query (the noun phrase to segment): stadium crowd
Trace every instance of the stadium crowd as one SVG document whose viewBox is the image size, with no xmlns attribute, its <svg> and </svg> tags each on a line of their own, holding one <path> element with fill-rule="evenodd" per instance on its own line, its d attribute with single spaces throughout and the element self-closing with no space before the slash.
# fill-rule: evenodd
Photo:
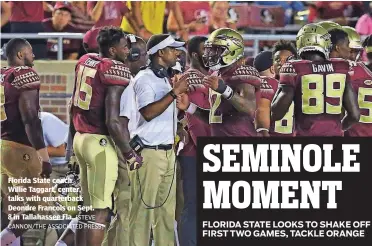
<svg viewBox="0 0 372 246">
<path fill-rule="evenodd" d="M 363 2 L 318 2 L 313 4 L 298 2 L 278 2 L 283 26 L 301 21 L 295 43 L 281 39 L 251 59 L 244 54 L 245 42 L 240 34 L 249 30 L 241 25 L 243 13 L 238 9 L 259 8 L 260 24 L 277 22 L 278 14 L 271 12 L 274 2 L 125 2 L 75 2 L 34 2 L 31 9 L 27 2 L 2 2 L 2 13 L 11 10 L 10 27 L 12 33 L 37 32 L 73 31 L 86 33 L 81 44 L 71 40 L 64 43 L 64 59 L 76 59 L 74 91 L 69 105 L 70 121 L 68 126 L 51 115 L 39 115 L 40 107 L 39 101 L 40 77 L 33 68 L 35 59 L 45 51 L 50 59 L 55 59 L 52 41 L 26 40 L 21 37 L 8 40 L 3 51 L 9 65 L 1 70 L 1 125 L 2 219 L 1 245 L 23 245 L 22 235 L 28 231 L 22 225 L 47 222 L 53 213 L 41 208 L 56 204 L 26 199 L 36 194 L 32 192 L 10 192 L 8 186 L 45 189 L 39 196 L 46 197 L 82 197 L 83 201 L 60 203 L 59 207 L 92 207 L 92 211 L 64 212 L 71 215 L 67 229 L 58 233 L 59 238 L 45 245 L 65 246 L 69 245 L 115 245 L 146 246 L 151 244 L 168 246 L 179 245 L 183 246 L 196 245 L 196 172 L 197 168 L 196 153 L 197 138 L 205 136 L 230 137 L 286 137 L 307 136 L 372 137 L 372 34 L 368 26 L 372 21 L 372 4 L 363 9 Z M 65 187 L 80 187 L 78 192 L 49 192 L 50 184 L 32 181 L 37 177 L 44 178 L 56 177 L 56 172 L 67 172 L 51 165 L 51 158 L 65 156 L 70 165 L 69 182 L 59 184 Z M 8 210 L 6 204 L 21 206 L 10 198 L 17 194 L 25 200 L 25 205 L 36 205 L 36 212 L 25 208 L 21 213 L 34 215 L 34 220 L 26 220 Z M 9 183 L 9 179 L 31 179 L 29 183 Z M 31 12 L 34 20 L 26 19 Z M 368 36 L 362 41 L 360 34 Z M 7 21 L 2 19 L 3 29 Z"/>
</svg>

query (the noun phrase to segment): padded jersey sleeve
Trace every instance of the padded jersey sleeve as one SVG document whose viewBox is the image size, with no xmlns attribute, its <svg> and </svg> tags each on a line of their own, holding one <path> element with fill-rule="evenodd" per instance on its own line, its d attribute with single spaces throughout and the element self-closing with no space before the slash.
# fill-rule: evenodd
<svg viewBox="0 0 372 246">
<path fill-rule="evenodd" d="M 40 88 L 40 78 L 38 74 L 32 68 L 25 66 L 18 66 L 20 67 L 15 67 L 13 73 L 13 80 L 11 83 L 14 87 L 21 91 L 32 90 L 39 90 Z"/>
<path fill-rule="evenodd" d="M 297 74 L 292 64 L 293 63 L 285 63 L 281 68 L 279 72 L 280 76 L 279 84 L 281 85 L 285 85 L 295 87 L 296 85 L 296 78 Z"/>
<path fill-rule="evenodd" d="M 111 85 L 126 86 L 130 83 L 131 75 L 129 68 L 126 66 L 121 62 L 113 60 L 108 59 L 104 59 L 100 67 L 100 74 L 102 83 L 109 86 Z"/>
</svg>

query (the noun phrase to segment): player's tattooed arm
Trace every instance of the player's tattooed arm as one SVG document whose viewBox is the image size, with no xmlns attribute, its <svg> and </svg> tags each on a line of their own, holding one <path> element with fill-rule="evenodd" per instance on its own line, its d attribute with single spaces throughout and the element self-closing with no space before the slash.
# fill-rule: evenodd
<svg viewBox="0 0 372 246">
<path fill-rule="evenodd" d="M 106 125 L 110 135 L 116 144 L 123 154 L 131 151 L 132 150 L 129 144 L 130 137 L 128 130 L 125 129 L 125 125 L 122 124 L 123 119 L 120 116 L 120 99 L 125 87 L 123 86 L 113 86 L 107 86 L 107 93 L 105 99 L 105 119 Z"/>
<path fill-rule="evenodd" d="M 354 91 L 350 82 L 346 82 L 345 89 L 343 97 L 343 104 L 345 109 L 347 113 L 345 117 L 343 118 L 342 123 L 342 127 L 344 131 L 350 128 L 353 124 L 358 122 L 360 117 L 360 113 L 356 96 L 355 95 Z"/>
<path fill-rule="evenodd" d="M 25 127 L 25 130 L 28 138 L 33 147 L 36 149 L 43 161 L 48 162 L 49 158 L 47 150 L 45 146 L 42 129 L 41 121 L 39 118 L 39 113 L 38 109 L 39 101 L 39 95 L 37 90 L 26 90 L 21 92 L 19 100 L 19 108 L 22 120 Z"/>
<path fill-rule="evenodd" d="M 284 117 L 288 110 L 293 100 L 294 96 L 294 88 L 290 86 L 280 85 L 275 95 L 271 105 L 271 121 L 275 121 L 280 120 Z"/>
<path fill-rule="evenodd" d="M 242 112 L 248 113 L 250 115 L 254 115 L 254 114 L 256 110 L 256 101 L 255 88 L 253 85 L 247 84 L 239 84 L 236 88 L 234 93 L 232 97 L 229 101 L 236 109 L 237 111 Z"/>
<path fill-rule="evenodd" d="M 269 136 L 268 129 L 270 128 L 270 112 L 271 104 L 270 100 L 269 100 L 265 98 L 260 98 L 258 101 L 258 103 L 255 118 L 256 123 L 256 127 L 257 131 L 262 130 L 260 133 L 263 136 Z M 265 129 L 266 129 L 268 130 L 264 130 Z"/>
</svg>

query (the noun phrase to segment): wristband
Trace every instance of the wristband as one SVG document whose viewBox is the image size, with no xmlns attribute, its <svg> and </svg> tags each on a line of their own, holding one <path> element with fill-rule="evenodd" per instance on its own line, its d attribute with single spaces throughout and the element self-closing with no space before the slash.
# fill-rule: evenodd
<svg viewBox="0 0 372 246">
<path fill-rule="evenodd" d="M 173 91 L 172 89 L 169 93 L 173 98 L 173 99 L 177 99 L 177 96 Z"/>
<path fill-rule="evenodd" d="M 226 86 L 226 88 L 224 92 L 223 91 L 222 95 L 225 99 L 230 100 L 232 98 L 233 94 L 234 93 L 232 88 L 228 86 Z"/>
<path fill-rule="evenodd" d="M 139 30 L 141 30 L 145 28 L 144 24 L 143 26 L 142 24 L 140 27 L 139 25 Z"/>
<path fill-rule="evenodd" d="M 197 109 L 197 106 L 195 104 L 191 103 L 190 104 L 188 108 L 187 108 L 186 112 L 190 114 L 194 114 Z"/>
<path fill-rule="evenodd" d="M 262 131 L 266 131 L 269 132 L 269 130 L 265 128 L 259 128 L 255 130 L 258 132 L 258 133 Z"/>
</svg>

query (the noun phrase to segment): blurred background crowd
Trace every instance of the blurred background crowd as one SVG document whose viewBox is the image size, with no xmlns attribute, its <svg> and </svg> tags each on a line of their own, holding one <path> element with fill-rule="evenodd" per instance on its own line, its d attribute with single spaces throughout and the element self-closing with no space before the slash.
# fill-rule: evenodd
<svg viewBox="0 0 372 246">
<path fill-rule="evenodd" d="M 89 30 L 108 25 L 120 26 L 125 32 L 132 33 L 147 39 L 153 34 L 170 33 L 176 37 L 186 41 L 193 35 L 207 35 L 216 29 L 223 27 L 229 27 L 240 31 L 245 34 L 295 34 L 304 24 L 326 20 L 331 20 L 343 25 L 354 27 L 362 35 L 372 34 L 372 2 L 366 1 L 330 1 L 326 2 L 304 1 L 200 1 L 144 1 L 140 2 L 110 1 L 89 2 L 83 1 L 65 1 L 61 2 L 47 1 L 16 1 L 1 1 L 1 33 L 38 33 L 42 32 L 51 33 L 85 33 Z M 36 59 L 56 59 L 58 49 L 57 40 L 52 38 L 45 39 L 31 40 L 33 46 Z M 77 60 L 84 52 L 81 39 L 72 39 L 64 38 L 63 43 L 63 59 Z M 266 41 L 262 40 L 259 44 L 260 50 L 269 49 L 275 41 Z M 246 47 L 252 46 L 252 41 L 246 41 Z M 8 41 L 2 38 L 1 47 Z"/>
</svg>

